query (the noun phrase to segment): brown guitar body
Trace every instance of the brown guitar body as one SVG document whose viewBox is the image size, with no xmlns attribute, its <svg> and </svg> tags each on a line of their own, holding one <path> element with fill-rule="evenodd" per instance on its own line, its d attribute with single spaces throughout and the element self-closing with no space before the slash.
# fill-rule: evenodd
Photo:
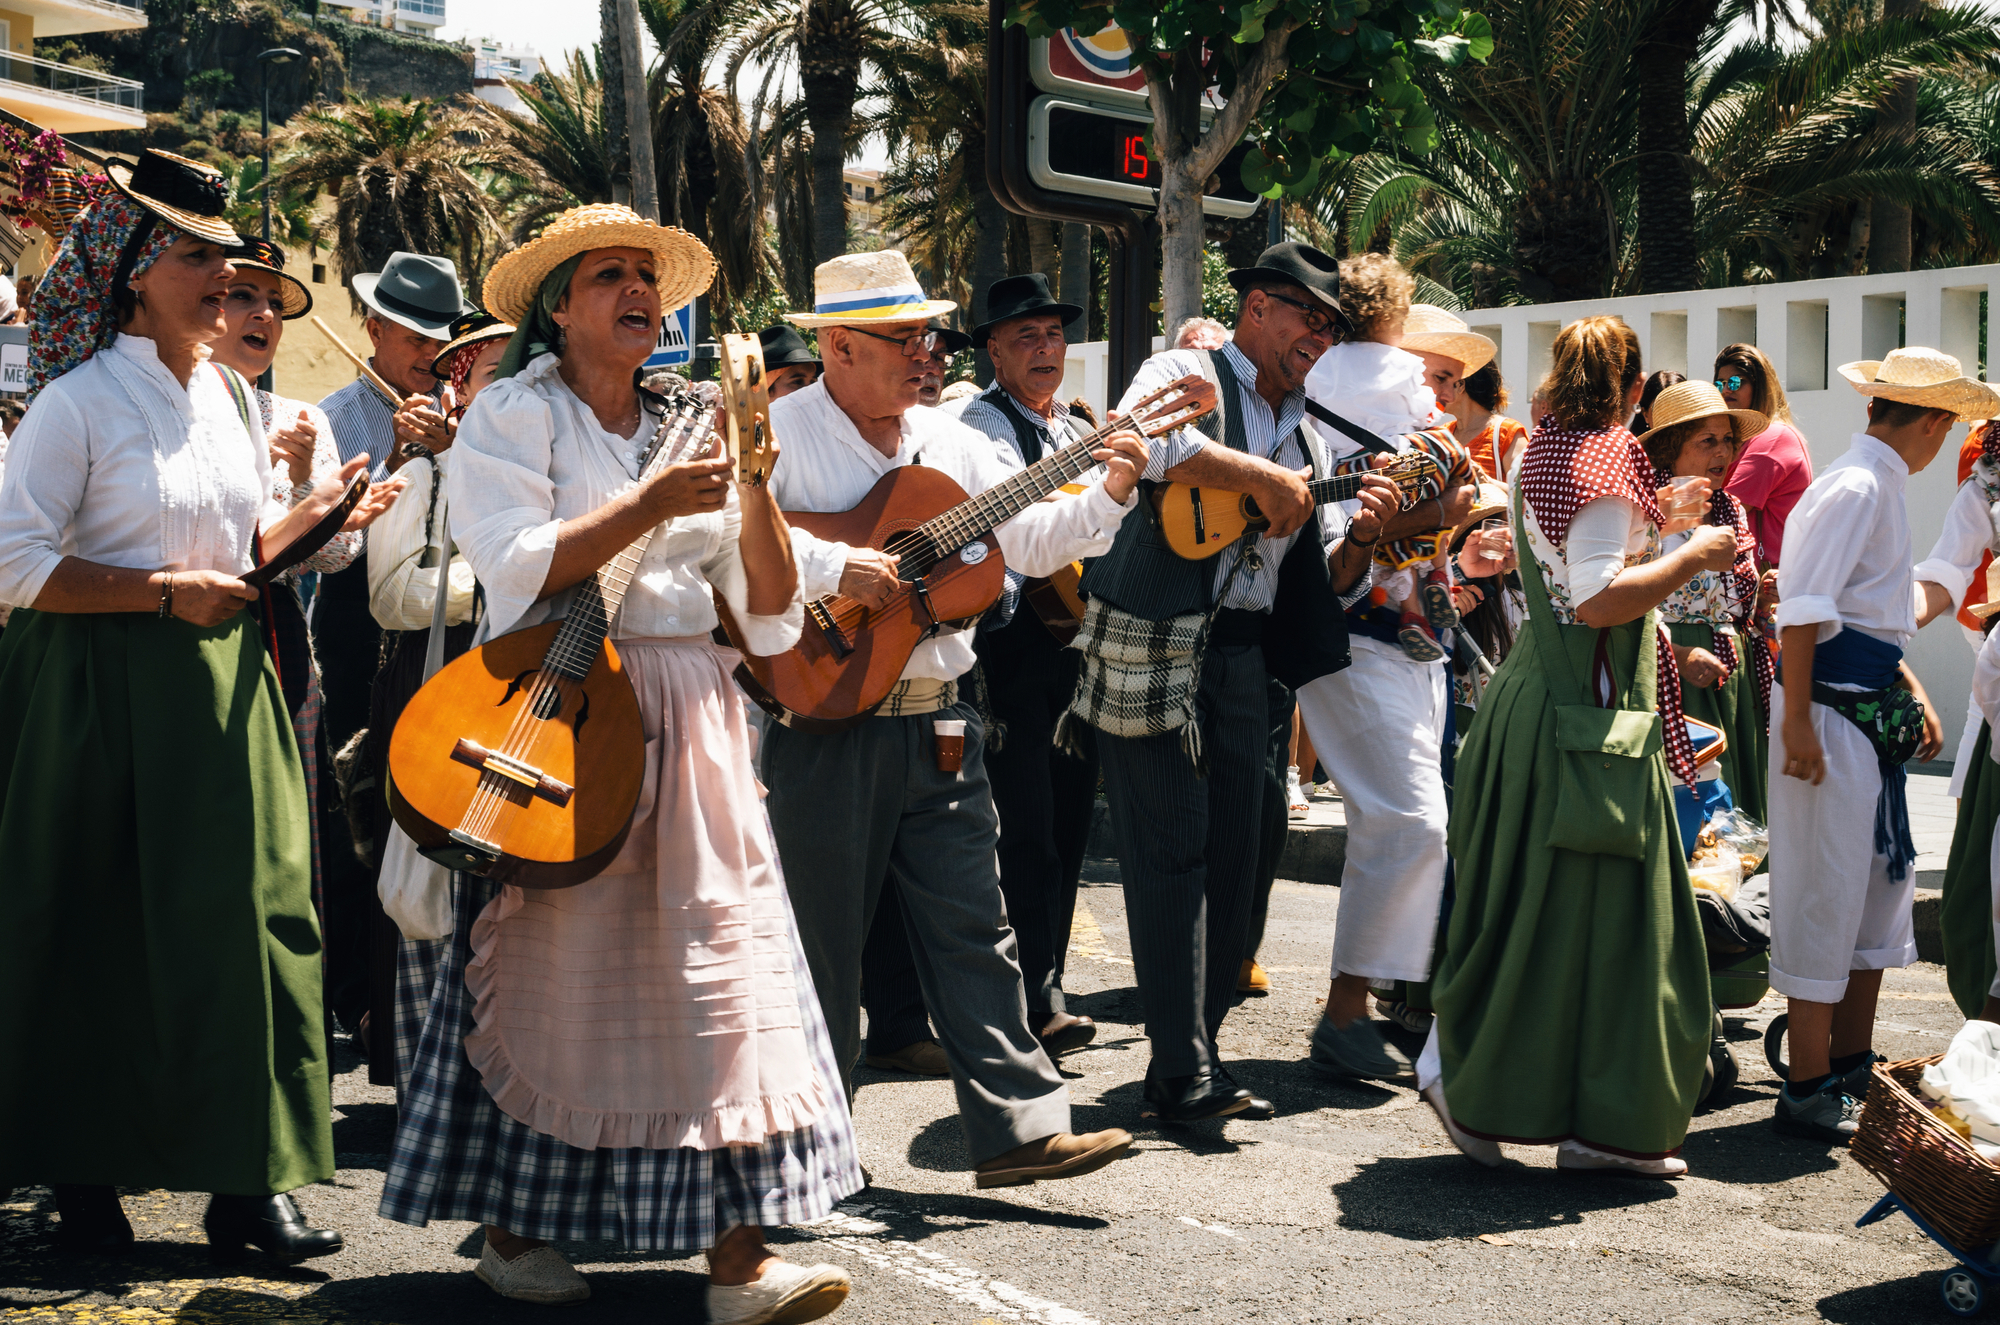
<svg viewBox="0 0 2000 1325">
<path fill-rule="evenodd" d="M 583 683 L 556 680 L 561 705 L 547 721 L 533 718 L 524 711 L 560 621 L 502 635 L 445 666 L 411 699 L 394 728 L 389 752 L 390 802 L 396 821 L 426 853 L 455 851 L 452 830 L 466 828 L 501 850 L 499 860 L 480 873 L 527 888 L 565 888 L 593 878 L 619 853 L 629 829 L 644 777 L 644 739 L 637 697 L 610 641 L 605 641 Z M 505 750 L 516 761 L 509 776 L 481 770 L 481 754 Z M 485 812 L 467 817 L 483 784 L 488 790 L 478 798 Z M 519 771 L 523 765 L 541 777 L 532 787 Z"/>
<path fill-rule="evenodd" d="M 1047 630 L 1061 645 L 1068 646 L 1079 632 L 1086 609 L 1080 586 L 1082 563 L 1078 562 L 1062 568 L 1050 576 L 1029 578 L 1023 583 L 1022 596 Z"/>
<path fill-rule="evenodd" d="M 989 532 L 966 546 L 983 549 L 968 561 L 958 548 L 938 549 L 941 557 L 922 581 L 922 593 L 907 584 L 881 611 L 871 611 L 838 594 L 807 604 L 802 638 L 795 648 L 775 657 L 746 656 L 737 678 L 755 701 L 791 726 L 807 731 L 837 731 L 864 719 L 889 695 L 914 651 L 936 623 L 950 624 L 974 621 L 996 602 L 1004 585 L 1004 567 L 995 538 Z M 859 505 L 843 513 L 785 512 L 788 523 L 823 539 L 896 552 L 899 537 L 968 499 L 962 488 L 943 472 L 920 465 L 905 465 L 885 475 Z M 740 646 L 741 634 L 731 629 L 731 638 Z M 725 628 L 734 626 L 725 613 Z"/>
</svg>

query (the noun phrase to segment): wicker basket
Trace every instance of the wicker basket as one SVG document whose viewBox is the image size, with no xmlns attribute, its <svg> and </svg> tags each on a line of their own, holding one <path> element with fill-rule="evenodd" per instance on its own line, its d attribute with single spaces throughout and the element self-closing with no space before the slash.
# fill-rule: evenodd
<svg viewBox="0 0 2000 1325">
<path fill-rule="evenodd" d="M 1973 1251 L 2000 1240 L 2000 1168 L 1980 1157 L 1971 1145 L 1929 1111 L 1918 1090 L 1922 1071 L 1943 1057 L 1936 1056 L 1874 1066 L 1868 1098 L 1850 1149 L 1854 1158 L 1961 1250 Z"/>
</svg>

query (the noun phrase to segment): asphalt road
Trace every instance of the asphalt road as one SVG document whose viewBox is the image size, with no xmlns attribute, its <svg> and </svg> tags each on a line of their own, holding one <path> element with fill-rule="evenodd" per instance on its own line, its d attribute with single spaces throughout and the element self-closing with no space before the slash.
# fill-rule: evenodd
<svg viewBox="0 0 2000 1325">
<path fill-rule="evenodd" d="M 1136 1117 L 1145 1054 L 1114 863 L 1092 862 L 1080 908 L 1071 971 L 1076 1008 L 1101 1022 L 1098 1044 L 1066 1059 L 1078 1130 L 1124 1125 L 1139 1138 L 1125 1161 L 1078 1181 L 976 1193 L 947 1082 L 863 1071 L 857 1109 L 862 1153 L 876 1183 L 822 1225 L 775 1234 L 788 1258 L 833 1260 L 852 1272 L 856 1291 L 836 1322 L 1068 1325 L 1121 1322 L 1546 1321 L 1884 1323 L 1947 1319 L 1936 1290 L 1949 1258 L 1900 1216 L 1858 1231 L 1853 1222 L 1879 1195 L 1877 1183 L 1842 1153 L 1775 1135 L 1769 1122 L 1777 1084 L 1764 1064 L 1760 1037 L 1773 1003 L 1730 1025 L 1744 1064 L 1742 1084 L 1696 1121 L 1685 1151 L 1692 1173 L 1677 1184 L 1557 1173 L 1550 1149 L 1512 1148 L 1501 1170 L 1479 1170 L 1456 1154 L 1414 1092 L 1326 1081 L 1303 1064 L 1324 981 L 1338 890 L 1281 882 L 1264 955 L 1275 990 L 1233 1012 L 1222 1039 L 1238 1078 L 1278 1104 L 1277 1119 L 1156 1129 Z M 50 1253 L 52 1204 L 35 1188 L 0 1206 L 0 1320 L 12 1325 L 155 1320 L 446 1323 L 533 1320 L 548 1310 L 500 1300 L 470 1275 L 480 1240 L 472 1224 L 409 1228 L 374 1216 L 393 1125 L 392 1094 L 371 1088 L 343 1045 L 336 1091 L 337 1178 L 298 1195 L 310 1218 L 346 1233 L 345 1253 L 298 1269 L 257 1261 L 226 1278 L 206 1261 L 199 1195 L 128 1191 L 124 1201 L 142 1241 L 131 1258 L 66 1261 Z M 680 1323 L 702 1320 L 702 1259 L 647 1260 L 601 1243 L 564 1245 L 596 1294 L 569 1318 Z M 1960 1022 L 1937 966 L 1889 974 L 1876 1047 L 1894 1058 L 1938 1053 Z"/>
</svg>

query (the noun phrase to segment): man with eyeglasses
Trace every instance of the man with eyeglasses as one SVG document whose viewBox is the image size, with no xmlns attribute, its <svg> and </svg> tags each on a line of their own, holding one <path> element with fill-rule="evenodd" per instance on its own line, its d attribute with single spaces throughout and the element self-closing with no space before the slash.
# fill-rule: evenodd
<svg viewBox="0 0 2000 1325">
<path fill-rule="evenodd" d="M 887 876 L 894 876 L 923 994 L 951 1072 L 978 1187 L 1075 1177 L 1111 1163 L 1130 1146 L 1130 1134 L 1118 1129 L 1072 1135 L 1068 1091 L 1026 1018 L 1021 972 L 997 873 L 998 822 L 987 777 L 981 716 L 957 682 L 976 662 L 970 632 L 946 628 L 919 645 L 887 701 L 869 717 L 836 733 L 808 732 L 773 723 L 762 755 L 769 809 L 805 953 L 847 1088 L 859 1047 L 859 986 L 863 946 Z M 918 407 L 919 392 L 944 340 L 926 321 L 957 306 L 927 299 L 902 253 L 887 250 L 834 258 L 816 268 L 815 309 L 787 319 L 818 330 L 822 380 L 773 403 L 770 422 L 784 449 L 770 479 L 779 506 L 788 511 L 849 511 L 896 467 L 921 462 L 975 495 L 1010 477 L 989 439 L 942 411 Z M 1036 575 L 1105 549 L 1135 503 L 1147 446 L 1126 432 L 1097 452 L 1105 474 L 1081 494 L 1033 504 L 994 531 L 1007 564 Z M 809 601 L 836 594 L 879 610 L 900 587 L 894 555 L 819 539 L 793 529 L 802 595 Z M 963 724 L 963 745 L 955 768 L 938 738 L 940 723 Z M 960 555 L 975 561 L 986 549 L 976 542 Z"/>
</svg>

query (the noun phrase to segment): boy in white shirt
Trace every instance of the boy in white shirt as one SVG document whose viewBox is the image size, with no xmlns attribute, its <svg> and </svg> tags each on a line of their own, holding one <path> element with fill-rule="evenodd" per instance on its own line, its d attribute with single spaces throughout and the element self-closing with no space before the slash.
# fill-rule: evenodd
<svg viewBox="0 0 2000 1325">
<path fill-rule="evenodd" d="M 1989 416 L 2000 396 L 1962 374 L 1957 360 L 1932 349 L 1912 347 L 1838 370 L 1869 400 L 1867 431 L 1855 435 L 1850 450 L 1813 482 L 1789 518 L 1785 560 L 1778 574 L 1782 689 L 1773 691 L 1773 720 L 1782 724 L 1770 746 L 1772 987 L 1789 998 L 1790 1079 L 1775 1103 L 1778 1131 L 1844 1145 L 1855 1131 L 1869 1072 L 1875 1008 L 1883 970 L 1917 960 L 1911 917 L 1915 856 L 1904 793 L 1904 761 L 1934 757 L 1942 745 L 1942 727 L 1901 653 L 1917 629 L 1915 584 L 1904 492 L 1909 475 L 1931 463 L 1956 421 Z"/>
</svg>

